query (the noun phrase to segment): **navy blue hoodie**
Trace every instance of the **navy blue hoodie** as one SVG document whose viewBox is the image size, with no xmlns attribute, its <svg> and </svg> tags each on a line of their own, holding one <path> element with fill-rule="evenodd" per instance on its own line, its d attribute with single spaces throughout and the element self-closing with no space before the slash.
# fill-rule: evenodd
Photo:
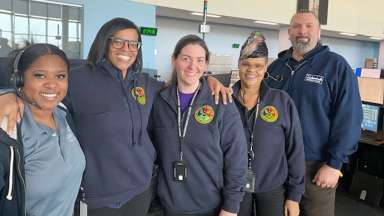
<svg viewBox="0 0 384 216">
<path fill-rule="evenodd" d="M 253 132 L 254 137 L 253 146 L 255 156 L 252 162 L 252 170 L 255 174 L 255 193 L 261 193 L 270 191 L 282 186 L 286 189 L 286 198 L 298 202 L 304 192 L 304 175 L 305 171 L 304 150 L 300 121 L 293 101 L 287 93 L 277 89 L 272 89 L 263 81 L 260 90 L 259 112 Z M 249 143 L 254 120 L 251 120 L 251 126 L 245 114 L 247 108 L 242 105 L 237 96 L 241 85 L 240 80 L 233 86 L 234 100 L 242 118 L 244 130 L 246 137 Z M 262 116 L 268 113 L 263 112 L 270 107 L 275 109 L 277 118 L 273 121 L 263 120 Z"/>
<path fill-rule="evenodd" d="M 120 71 L 105 61 L 93 68 L 88 65 L 84 65 L 74 69 L 69 77 L 69 84 L 68 93 L 64 103 L 72 114 L 78 134 L 78 138 L 86 158 L 86 166 L 82 183 L 85 193 L 86 201 L 90 208 L 110 207 L 114 206 L 118 207 L 124 204 L 135 196 L 145 191 L 150 185 L 156 153 L 152 143 L 146 131 L 148 118 L 155 96 L 164 84 L 150 78 L 146 75 L 132 71 L 128 72 L 126 79 L 122 79 Z"/>
<path fill-rule="evenodd" d="M 174 213 L 192 214 L 212 212 L 221 209 L 235 213 L 239 210 L 239 205 L 243 195 L 242 189 L 245 180 L 246 162 L 246 142 L 239 114 L 234 104 L 225 105 L 221 104 L 216 106 L 204 79 L 201 88 L 194 102 L 183 147 L 184 159 L 188 171 L 188 176 L 185 182 L 181 183 L 173 181 L 173 175 L 172 162 L 179 160 L 179 143 L 177 117 L 177 101 L 175 84 L 162 91 L 155 101 L 150 117 L 148 130 L 158 152 L 160 167 L 158 185 L 158 194 L 162 203 L 167 211 Z M 208 105 L 214 112 L 212 122 L 205 124 L 198 123 L 196 115 L 204 105 Z"/>
<path fill-rule="evenodd" d="M 25 186 L 24 163 L 24 158 L 23 147 L 22 143 L 9 137 L 7 133 L 0 128 L 0 216 L 26 216 L 25 207 Z M 12 185 L 11 191 L 9 186 Z M 13 161 L 10 160 L 13 156 Z M 17 134 L 20 136 L 22 134 Z M 13 153 L 11 150 L 12 147 Z M 12 166 L 9 165 L 12 163 Z"/>
<path fill-rule="evenodd" d="M 360 135 L 360 126 L 362 118 L 362 109 L 357 80 L 350 66 L 343 57 L 330 51 L 328 47 L 318 44 L 317 47 L 305 55 L 303 60 L 297 62 L 291 57 L 292 53 L 292 48 L 288 50 L 281 52 L 278 59 L 273 62 L 268 68 L 269 75 L 268 84 L 272 87 L 287 91 L 294 101 L 297 108 L 303 129 L 304 147 L 306 160 L 323 161 L 333 168 L 340 169 L 343 163 L 347 161 L 347 157 L 357 149 L 357 145 Z"/>
</svg>

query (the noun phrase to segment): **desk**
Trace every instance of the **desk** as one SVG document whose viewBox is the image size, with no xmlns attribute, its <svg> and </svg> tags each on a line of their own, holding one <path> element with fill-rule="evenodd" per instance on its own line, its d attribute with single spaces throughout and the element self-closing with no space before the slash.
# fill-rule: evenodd
<svg viewBox="0 0 384 216">
<path fill-rule="evenodd" d="M 379 141 L 374 139 L 370 139 L 369 137 L 364 137 L 362 136 L 361 140 L 360 138 L 357 154 L 357 171 L 363 172 L 377 177 L 384 178 L 384 141 L 382 140 Z"/>
<path fill-rule="evenodd" d="M 366 136 L 362 135 L 359 141 L 359 143 L 372 145 L 380 147 L 384 147 L 384 140 L 378 140 L 375 138 L 368 136 Z"/>
</svg>

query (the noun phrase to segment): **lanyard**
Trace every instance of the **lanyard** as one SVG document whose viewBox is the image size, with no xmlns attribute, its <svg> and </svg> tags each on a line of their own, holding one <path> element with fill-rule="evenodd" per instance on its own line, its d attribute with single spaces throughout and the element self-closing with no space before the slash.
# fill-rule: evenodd
<svg viewBox="0 0 384 216">
<path fill-rule="evenodd" d="M 188 110 L 186 118 L 183 129 L 182 131 L 182 125 L 181 116 L 182 116 L 181 112 L 180 99 L 179 91 L 176 87 L 177 101 L 177 111 L 178 129 L 179 143 L 180 157 L 180 161 L 183 161 L 183 157 L 182 144 L 183 144 L 187 129 L 192 109 L 192 105 L 197 95 L 200 88 L 200 83 L 197 89 L 194 93 L 193 97 L 188 107 Z"/>
<path fill-rule="evenodd" d="M 259 112 L 259 109 L 260 99 L 258 99 L 256 107 L 256 111 L 254 116 L 253 121 L 252 129 L 248 129 L 250 133 L 250 140 L 248 148 L 248 169 L 251 170 L 252 168 L 252 160 L 253 160 L 255 155 L 254 154 L 253 146 L 254 134 L 255 127 Z"/>
</svg>

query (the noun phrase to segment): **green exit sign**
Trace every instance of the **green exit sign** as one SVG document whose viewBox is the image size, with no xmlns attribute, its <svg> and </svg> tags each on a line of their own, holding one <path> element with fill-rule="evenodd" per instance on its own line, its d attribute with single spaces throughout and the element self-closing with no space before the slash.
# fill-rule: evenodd
<svg viewBox="0 0 384 216">
<path fill-rule="evenodd" d="M 239 48 L 240 46 L 241 45 L 237 43 L 233 43 L 232 46 L 232 48 Z"/>
<path fill-rule="evenodd" d="M 140 27 L 140 31 L 141 35 L 154 36 L 158 35 L 157 34 L 157 28 L 147 27 Z"/>
</svg>

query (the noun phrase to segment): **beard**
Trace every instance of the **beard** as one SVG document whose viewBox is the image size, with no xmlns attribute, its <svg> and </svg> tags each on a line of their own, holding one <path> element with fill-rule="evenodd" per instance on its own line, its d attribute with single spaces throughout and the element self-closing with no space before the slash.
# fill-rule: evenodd
<svg viewBox="0 0 384 216">
<path fill-rule="evenodd" d="M 302 37 L 297 37 L 293 39 L 291 39 L 291 41 L 293 49 L 294 50 L 299 53 L 303 55 L 307 53 L 311 50 L 313 49 L 313 48 L 310 43 L 310 38 L 305 38 L 307 39 L 306 41 L 302 40 L 304 38 Z"/>
</svg>

